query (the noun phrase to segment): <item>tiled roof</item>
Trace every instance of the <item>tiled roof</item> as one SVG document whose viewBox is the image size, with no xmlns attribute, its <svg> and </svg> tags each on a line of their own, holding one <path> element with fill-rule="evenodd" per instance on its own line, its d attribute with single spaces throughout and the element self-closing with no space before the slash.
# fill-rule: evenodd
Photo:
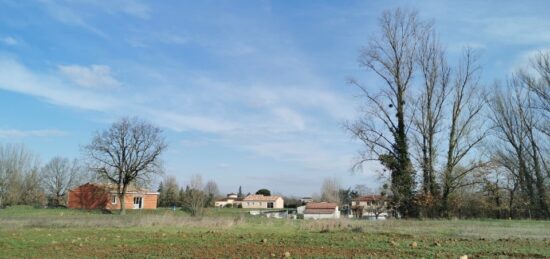
<svg viewBox="0 0 550 259">
<path fill-rule="evenodd" d="M 317 203 L 308 203 L 306 206 L 306 210 L 311 209 L 329 209 L 333 210 L 337 208 L 339 206 L 335 203 L 321 202 Z"/>
<path fill-rule="evenodd" d="M 354 199 L 352 200 L 355 201 L 374 201 L 385 200 L 385 197 L 381 195 L 367 195 L 365 196 L 361 196 Z"/>
<path fill-rule="evenodd" d="M 224 202 L 230 200 L 237 201 L 235 202 L 241 201 L 244 199 L 242 198 L 222 198 L 215 201 L 221 202 Z"/>
<path fill-rule="evenodd" d="M 248 195 L 242 200 L 245 201 L 275 201 L 279 198 L 282 198 L 279 196 L 272 196 L 254 195 Z"/>
<path fill-rule="evenodd" d="M 331 209 L 307 209 L 307 207 L 304 211 L 304 214 L 331 214 L 335 212 L 335 208 Z"/>
</svg>

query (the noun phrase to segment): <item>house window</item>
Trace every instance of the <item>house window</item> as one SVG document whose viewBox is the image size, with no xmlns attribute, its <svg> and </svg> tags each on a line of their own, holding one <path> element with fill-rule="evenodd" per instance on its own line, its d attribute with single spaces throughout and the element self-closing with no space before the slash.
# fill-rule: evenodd
<svg viewBox="0 0 550 259">
<path fill-rule="evenodd" d="M 133 202 L 133 206 L 134 204 L 133 208 L 136 209 L 141 209 L 143 204 L 142 205 L 143 200 L 142 197 L 134 197 Z"/>
<path fill-rule="evenodd" d="M 273 208 L 274 206 L 273 207 L 273 202 L 268 202 L 267 204 L 267 208 Z"/>
<path fill-rule="evenodd" d="M 117 204 L 117 202 L 116 195 L 112 195 L 111 198 L 111 203 L 113 204 Z"/>
</svg>

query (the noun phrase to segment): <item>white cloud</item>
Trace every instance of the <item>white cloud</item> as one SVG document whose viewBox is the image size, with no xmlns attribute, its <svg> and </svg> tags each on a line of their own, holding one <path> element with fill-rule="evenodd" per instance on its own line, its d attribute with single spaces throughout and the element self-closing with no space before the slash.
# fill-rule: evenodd
<svg viewBox="0 0 550 259">
<path fill-rule="evenodd" d="M 299 131 L 304 130 L 306 126 L 305 124 L 306 124 L 303 117 L 297 112 L 287 107 L 278 107 L 273 109 L 273 113 L 276 117 L 283 125 L 287 125 L 291 130 L 295 130 Z"/>
<path fill-rule="evenodd" d="M 4 130 L 0 129 L 0 138 L 15 138 L 36 137 L 60 137 L 65 136 L 68 134 L 66 132 L 58 130 L 52 130 L 48 129 L 42 130 L 20 130 L 12 129 Z"/>
<path fill-rule="evenodd" d="M 75 88 L 56 77 L 49 74 L 42 74 L 31 71 L 16 61 L 8 58 L 0 57 L 0 89 L 26 94 L 42 98 L 49 102 L 60 105 L 98 111 L 103 111 L 111 109 L 117 106 L 121 105 L 121 101 L 107 95 L 102 95 L 83 89 Z"/>
<path fill-rule="evenodd" d="M 169 44 L 182 45 L 188 43 L 189 39 L 183 36 L 175 34 L 167 33 L 168 34 L 161 35 L 159 38 L 160 41 L 164 43 Z"/>
<path fill-rule="evenodd" d="M 89 66 L 71 65 L 65 66 L 58 66 L 59 70 L 63 75 L 67 77 L 75 83 L 86 88 L 97 89 L 115 88 L 120 86 L 122 84 L 112 76 L 110 67 L 105 65 L 93 65 Z"/>
<path fill-rule="evenodd" d="M 147 5 L 140 1 L 134 0 L 114 0 L 116 1 L 110 0 L 112 1 L 93 1 L 97 3 L 111 4 L 114 9 L 129 15 L 131 15 L 139 18 L 146 19 L 150 18 L 151 14 L 151 8 Z"/>
<path fill-rule="evenodd" d="M 8 36 L 6 37 L 0 38 L 0 42 L 4 43 L 2 44 L 11 45 L 17 45 L 18 43 L 17 39 L 14 38 L 10 36 Z"/>
<path fill-rule="evenodd" d="M 550 43 L 550 21 L 541 19 L 537 17 L 516 16 L 514 17 L 490 17 L 473 20 L 474 23 L 478 23 L 484 34 L 492 38 L 501 42 L 517 43 L 522 44 L 533 44 Z"/>
<path fill-rule="evenodd" d="M 104 31 L 100 29 L 87 19 L 83 18 L 93 17 L 94 11 L 98 13 L 120 14 L 120 13 L 143 19 L 150 19 L 151 11 L 150 7 L 141 1 L 133 0 L 117 0 L 105 1 L 77 0 L 68 2 L 64 2 L 48 0 L 40 0 L 39 2 L 45 7 L 48 14 L 56 20 L 60 22 L 68 25 L 80 27 L 90 31 L 101 37 L 108 38 L 108 36 Z M 82 15 L 82 10 L 85 10 L 86 15 Z"/>
<path fill-rule="evenodd" d="M 163 110 L 162 108 L 136 107 L 134 111 L 140 114 L 147 115 L 153 122 L 162 126 L 178 132 L 187 131 L 195 131 L 213 133 L 218 133 L 229 132 L 238 129 L 239 125 L 234 122 L 220 118 L 204 116 L 205 115 L 196 115 L 184 114 L 184 112 L 178 112 Z"/>
<path fill-rule="evenodd" d="M 80 27 L 92 32 L 101 37 L 107 38 L 107 34 L 101 30 L 84 20 L 82 15 L 80 15 L 78 11 L 68 5 L 64 5 L 58 2 L 47 0 L 41 0 L 40 3 L 44 5 L 48 14 L 56 20 L 67 25 Z"/>
</svg>

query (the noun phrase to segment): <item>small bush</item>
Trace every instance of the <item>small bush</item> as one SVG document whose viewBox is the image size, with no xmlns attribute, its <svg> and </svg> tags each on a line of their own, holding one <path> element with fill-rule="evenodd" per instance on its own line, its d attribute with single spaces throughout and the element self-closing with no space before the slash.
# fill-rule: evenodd
<svg viewBox="0 0 550 259">
<path fill-rule="evenodd" d="M 351 230 L 352 232 L 357 233 L 361 233 L 365 232 L 365 229 L 363 227 L 359 226 L 355 227 L 354 226 Z"/>
</svg>

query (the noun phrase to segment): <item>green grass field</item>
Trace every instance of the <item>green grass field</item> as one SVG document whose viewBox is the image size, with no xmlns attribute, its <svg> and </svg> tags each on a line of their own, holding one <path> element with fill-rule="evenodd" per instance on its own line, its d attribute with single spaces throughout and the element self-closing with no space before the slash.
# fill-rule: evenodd
<svg viewBox="0 0 550 259">
<path fill-rule="evenodd" d="M 290 256 L 295 257 L 353 257 L 364 258 L 395 257 L 457 257 L 467 254 L 469 258 L 519 257 L 534 258 L 550 257 L 550 221 L 447 220 L 398 220 L 376 221 L 354 220 L 288 220 L 251 217 L 245 211 L 237 209 L 212 209 L 207 211 L 207 217 L 193 218 L 179 210 L 160 209 L 155 211 L 131 212 L 124 216 L 67 209 L 36 209 L 29 207 L 14 207 L 0 210 L 0 257 L 151 257 L 236 258 L 249 257 L 258 258 Z"/>
</svg>

